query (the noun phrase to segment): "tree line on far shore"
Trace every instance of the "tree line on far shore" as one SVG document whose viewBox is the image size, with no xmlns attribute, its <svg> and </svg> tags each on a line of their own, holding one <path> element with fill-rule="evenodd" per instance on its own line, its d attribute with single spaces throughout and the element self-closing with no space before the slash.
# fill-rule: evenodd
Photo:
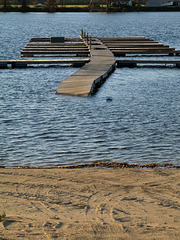
<svg viewBox="0 0 180 240">
<path fill-rule="evenodd" d="M 131 6 L 124 4 L 127 1 L 115 0 L 0 0 L 0 10 L 3 11 L 22 11 L 22 12 L 41 11 L 53 12 L 60 11 L 77 11 L 81 10 L 84 11 L 105 11 L 103 10 L 110 11 L 147 11 L 145 10 L 159 11 L 160 8 L 150 8 L 146 7 L 146 0 L 132 0 L 131 5 Z M 176 10 L 180 10 L 180 7 L 175 9 L 167 7 L 161 7 L 162 12 L 163 11 Z"/>
<path fill-rule="evenodd" d="M 31 9 L 29 8 L 37 8 L 40 10 L 46 9 L 48 11 L 55 11 L 58 9 L 56 8 L 63 7 L 68 6 L 68 5 L 76 7 L 80 6 L 83 7 L 88 7 L 92 6 L 97 7 L 102 7 L 108 5 L 106 4 L 111 4 L 111 0 L 0 0 L 0 5 L 2 9 L 6 10 L 14 8 L 18 8 L 22 10 L 27 11 Z"/>
</svg>

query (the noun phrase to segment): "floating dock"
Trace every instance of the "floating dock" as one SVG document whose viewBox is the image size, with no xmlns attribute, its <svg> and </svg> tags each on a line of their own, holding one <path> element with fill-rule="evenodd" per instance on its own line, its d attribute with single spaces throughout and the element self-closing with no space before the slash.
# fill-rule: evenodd
<svg viewBox="0 0 180 240">
<path fill-rule="evenodd" d="M 33 60 L 35 59 L 28 60 L 0 60 L 0 68 L 7 68 L 8 66 L 11 68 L 23 68 L 28 66 L 39 65 L 57 65 L 68 64 L 75 67 L 80 67 L 84 65 L 90 61 L 90 59 L 88 58 L 82 58 L 80 59 L 39 59 Z"/>
<path fill-rule="evenodd" d="M 129 54 L 155 54 L 163 54 L 172 56 L 175 55 L 179 56 L 179 51 L 176 51 L 175 48 L 170 48 L 170 47 L 158 42 L 142 36 L 143 37 L 103 37 L 99 38 L 112 52 L 115 56 L 125 56 Z"/>
<path fill-rule="evenodd" d="M 93 95 L 106 79 L 115 69 L 116 67 L 134 67 L 140 64 L 162 64 L 167 65 L 172 64 L 179 68 L 180 66 L 180 60 L 174 59 L 168 60 L 158 59 L 114 59 L 117 57 L 148 56 L 179 56 L 180 51 L 178 51 L 163 44 L 152 40 L 143 36 L 131 37 L 89 37 L 84 35 L 79 38 L 66 38 L 62 37 L 40 38 L 32 38 L 22 50 L 21 53 L 22 57 L 43 57 L 50 56 L 54 57 L 67 55 L 69 59 L 36 59 L 26 60 L 28 59 L 20 60 L 0 60 L 0 68 L 6 68 L 9 64 L 12 68 L 17 67 L 27 67 L 28 65 L 63 64 L 70 64 L 74 66 L 80 67 L 80 69 L 59 84 L 56 93 L 61 94 L 81 96 L 87 97 Z M 75 56 L 77 58 L 71 58 Z"/>
<path fill-rule="evenodd" d="M 121 67 L 136 67 L 138 65 L 146 65 L 144 66 L 151 65 L 163 65 L 167 66 L 172 65 L 179 68 L 180 66 L 180 60 L 168 60 L 152 59 L 136 59 L 132 60 L 124 59 L 122 60 L 116 60 L 117 65 L 116 66 L 120 68 Z"/>
<path fill-rule="evenodd" d="M 53 37 L 51 38 L 32 38 L 28 44 L 22 49 L 21 53 L 22 57 L 33 57 L 39 55 L 66 55 L 85 56 L 89 56 L 90 52 L 88 47 L 82 39 L 78 38 L 69 38 L 57 37 Z"/>
<path fill-rule="evenodd" d="M 32 57 L 38 55 L 62 55 L 66 54 L 80 56 L 90 56 L 90 50 L 88 44 L 85 43 L 86 37 L 84 40 L 80 38 L 73 38 L 53 37 L 51 38 L 32 38 L 28 44 L 22 49 L 21 53 L 23 57 Z M 171 48 L 168 46 L 158 42 L 142 36 L 138 37 L 99 37 L 98 39 L 113 53 L 115 57 L 136 54 L 162 54 L 172 56 L 176 55 L 179 56 L 180 51 L 176 51 L 175 48 Z"/>
</svg>

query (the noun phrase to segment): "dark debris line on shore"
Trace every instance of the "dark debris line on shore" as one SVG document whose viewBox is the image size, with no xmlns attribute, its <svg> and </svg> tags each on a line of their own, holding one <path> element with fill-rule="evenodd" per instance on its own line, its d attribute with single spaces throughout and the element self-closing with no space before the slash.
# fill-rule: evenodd
<svg viewBox="0 0 180 240">
<path fill-rule="evenodd" d="M 95 163 L 85 164 L 74 165 L 60 166 L 60 165 L 53 167 L 22 167 L 24 166 L 13 167 L 11 168 L 26 169 L 51 169 L 58 168 L 67 169 L 84 168 L 95 168 L 93 167 L 100 168 L 147 168 L 174 168 L 179 169 L 180 167 L 180 166 L 177 166 L 170 163 L 160 164 L 153 163 L 149 164 L 130 164 L 122 162 L 121 163 L 113 162 L 93 162 Z M 0 168 L 7 168 L 4 166 L 0 166 Z"/>
</svg>

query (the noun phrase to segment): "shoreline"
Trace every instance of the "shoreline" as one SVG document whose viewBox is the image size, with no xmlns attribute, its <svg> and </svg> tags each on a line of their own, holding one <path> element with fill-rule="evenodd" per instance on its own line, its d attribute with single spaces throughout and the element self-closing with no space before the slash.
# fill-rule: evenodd
<svg viewBox="0 0 180 240">
<path fill-rule="evenodd" d="M 8 167 L 1 165 L 0 164 L 0 169 L 54 169 L 58 168 L 65 169 L 87 168 L 110 168 L 108 169 L 114 168 L 112 169 L 121 168 L 128 168 L 147 169 L 157 169 L 161 168 L 164 169 L 168 168 L 175 169 L 180 169 L 180 165 L 175 165 L 171 163 L 155 163 L 137 164 L 129 164 L 125 162 L 112 162 L 94 161 L 96 162 L 89 163 L 85 163 L 73 165 L 63 165 L 59 164 L 59 165 L 43 167 L 39 166 L 35 167 L 34 165 L 33 167 L 27 166 L 20 166 Z"/>
<path fill-rule="evenodd" d="M 164 169 L 114 168 L 109 169 L 105 168 L 61 169 L 62 168 L 44 169 L 4 169 L 0 168 L 0 215 L 6 214 L 0 224 L 0 239 L 55 239 L 99 239 L 130 239 L 134 240 L 149 239 L 178 239 L 180 232 L 179 226 L 180 224 L 180 199 L 179 195 L 180 189 L 180 172 L 176 169 Z"/>
<path fill-rule="evenodd" d="M 59 7 L 53 12 L 48 11 L 47 8 L 37 8 L 39 7 L 30 8 L 28 7 L 24 9 L 25 8 L 7 7 L 6 9 L 0 8 L 0 12 L 5 12 L 3 13 L 10 12 L 21 12 L 25 13 L 32 12 L 44 12 L 49 13 L 68 12 L 105 12 L 109 13 L 126 12 L 179 12 L 180 10 L 180 6 L 160 7 L 128 7 L 124 6 L 120 7 L 112 8 L 107 11 L 106 12 L 106 7 L 101 7 L 92 9 L 89 7 L 78 7 L 78 5 L 74 6 L 76 7 Z"/>
</svg>

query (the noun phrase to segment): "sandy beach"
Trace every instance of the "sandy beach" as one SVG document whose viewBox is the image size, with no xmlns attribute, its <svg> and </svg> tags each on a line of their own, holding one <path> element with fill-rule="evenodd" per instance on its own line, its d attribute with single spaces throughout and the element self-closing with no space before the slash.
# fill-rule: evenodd
<svg viewBox="0 0 180 240">
<path fill-rule="evenodd" d="M 180 171 L 177 169 L 113 169 L 92 168 L 88 169 L 0 169 L 0 214 L 5 213 L 6 217 L 4 217 L 0 223 L 0 239 L 34 239 L 88 239 L 124 239 L 122 240 L 131 239 L 160 239 L 164 240 L 169 239 L 180 239 Z"/>
</svg>

